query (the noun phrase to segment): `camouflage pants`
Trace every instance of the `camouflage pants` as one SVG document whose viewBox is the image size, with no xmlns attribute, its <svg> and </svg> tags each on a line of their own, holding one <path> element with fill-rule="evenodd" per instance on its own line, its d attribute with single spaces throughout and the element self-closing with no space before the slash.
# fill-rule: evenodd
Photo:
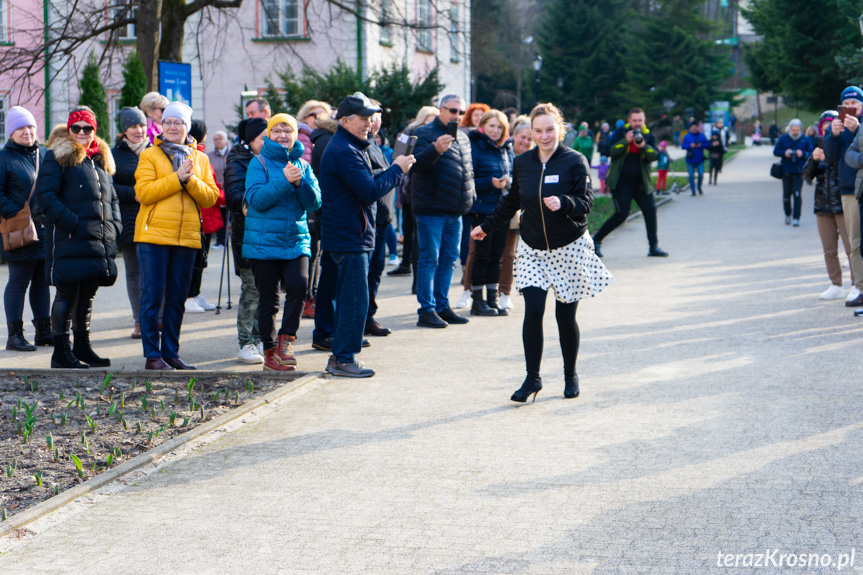
<svg viewBox="0 0 863 575">
<path fill-rule="evenodd" d="M 257 312 L 259 296 L 256 286 L 253 271 L 249 268 L 242 268 L 238 269 L 241 280 L 241 292 L 237 312 L 237 327 L 239 344 L 241 348 L 247 345 L 256 345 L 261 341 L 258 327 Z"/>
</svg>

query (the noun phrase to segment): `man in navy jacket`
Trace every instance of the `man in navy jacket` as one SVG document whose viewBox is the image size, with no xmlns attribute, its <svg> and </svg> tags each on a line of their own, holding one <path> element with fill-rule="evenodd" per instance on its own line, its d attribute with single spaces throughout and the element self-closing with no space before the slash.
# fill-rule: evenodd
<svg viewBox="0 0 863 575">
<path fill-rule="evenodd" d="M 375 245 L 376 202 L 397 185 L 414 162 L 414 156 L 398 157 L 388 169 L 374 176 L 367 151 L 371 115 L 381 112 L 381 108 L 374 106 L 361 92 L 345 98 L 339 106 L 336 118 L 339 122 L 339 127 L 327 146 L 321 161 L 320 181 L 322 193 L 322 250 L 330 255 L 338 269 L 336 292 L 336 320 L 332 343 L 332 352 L 326 370 L 333 375 L 349 377 L 371 377 L 376 373 L 360 363 L 354 358 L 361 350 L 369 302 L 368 280 L 370 257 Z"/>
<path fill-rule="evenodd" d="M 855 284 L 851 290 L 846 301 L 846 307 L 863 307 L 863 258 L 860 253 L 861 239 L 861 208 L 855 197 L 855 182 L 857 170 L 849 166 L 844 159 L 846 151 L 854 140 L 859 124 L 859 119 L 863 111 L 863 90 L 856 86 L 850 86 L 841 93 L 842 105 L 852 108 L 853 112 L 846 115 L 844 121 L 834 120 L 825 135 L 823 141 L 825 159 L 828 164 L 839 163 L 839 184 L 845 223 L 851 245 L 850 258 L 850 265 Z"/>
</svg>

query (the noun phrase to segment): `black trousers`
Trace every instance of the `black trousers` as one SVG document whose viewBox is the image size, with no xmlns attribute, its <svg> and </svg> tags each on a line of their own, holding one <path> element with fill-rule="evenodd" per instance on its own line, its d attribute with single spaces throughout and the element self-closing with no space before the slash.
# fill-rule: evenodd
<svg viewBox="0 0 863 575">
<path fill-rule="evenodd" d="M 58 335 L 68 334 L 70 319 L 73 331 L 80 331 L 89 330 L 89 324 L 92 311 L 93 299 L 99 287 L 98 278 L 88 278 L 80 281 L 60 284 L 56 286 L 55 299 L 51 309 L 52 331 Z"/>
<path fill-rule="evenodd" d="M 25 296 L 29 285 L 29 300 L 34 319 L 39 320 L 49 317 L 50 295 L 49 287 L 45 278 L 45 263 L 44 259 L 19 262 L 7 262 L 9 276 L 8 281 L 4 294 L 4 305 L 7 322 L 22 321 Z"/>
<path fill-rule="evenodd" d="M 505 247 L 508 233 L 508 225 L 490 233 L 483 240 L 474 242 L 474 257 L 471 278 L 471 285 L 474 290 L 482 290 L 483 286 L 491 285 L 498 286 L 501 269 L 501 261 Z M 470 217 L 471 229 L 483 223 L 488 216 L 471 213 Z"/>
<path fill-rule="evenodd" d="M 316 297 L 318 283 L 321 271 L 321 252 L 320 248 L 321 240 L 320 227 L 315 223 L 310 223 L 309 228 L 311 239 L 311 256 L 309 266 L 309 278 L 306 298 L 314 300 Z"/>
<path fill-rule="evenodd" d="M 658 245 L 656 208 L 653 195 L 645 192 L 641 183 L 635 183 L 621 180 L 612 194 L 615 206 L 615 213 L 607 219 L 600 229 L 593 237 L 595 242 L 600 242 L 612 231 L 627 220 L 630 212 L 631 202 L 634 200 L 641 210 L 646 228 L 649 245 L 653 247 Z"/>
<path fill-rule="evenodd" d="M 407 266 L 413 261 L 412 257 L 414 253 L 413 248 L 413 240 L 415 233 L 415 222 L 410 204 L 405 204 L 402 209 L 402 232 L 403 238 L 402 265 Z"/>
<path fill-rule="evenodd" d="M 276 338 L 275 318 L 279 309 L 280 286 L 286 292 L 282 322 L 277 334 L 296 336 L 299 325 L 308 283 L 309 259 L 306 255 L 292 260 L 251 260 L 256 286 L 259 293 L 258 314 L 259 333 L 265 349 L 273 349 L 276 345 Z"/>
<path fill-rule="evenodd" d="M 544 343 L 543 326 L 543 320 L 548 292 L 538 287 L 527 287 L 521 290 L 525 303 L 525 311 L 523 327 L 523 344 L 525 352 L 526 372 L 532 376 L 539 376 Z M 555 311 L 564 366 L 564 375 L 570 375 L 575 374 L 577 357 L 580 341 L 580 334 L 576 319 L 578 301 L 566 304 L 556 301 L 556 307 Z"/>
<path fill-rule="evenodd" d="M 189 291 L 189 298 L 197 297 L 201 292 L 202 278 L 203 272 L 208 266 L 208 255 L 213 234 L 202 234 L 202 248 L 197 252 Z"/>
<path fill-rule="evenodd" d="M 376 228 L 375 242 L 375 246 L 370 258 L 368 278 L 369 303 L 367 315 L 367 321 L 373 320 L 374 316 L 378 309 L 376 302 L 376 297 L 386 263 L 386 241 L 387 227 Z"/>
</svg>

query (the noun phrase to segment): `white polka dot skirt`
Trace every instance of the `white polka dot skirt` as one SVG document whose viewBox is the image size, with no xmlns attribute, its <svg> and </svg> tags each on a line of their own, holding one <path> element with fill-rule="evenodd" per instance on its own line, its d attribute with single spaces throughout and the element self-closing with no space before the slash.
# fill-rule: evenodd
<svg viewBox="0 0 863 575">
<path fill-rule="evenodd" d="M 563 303 L 571 303 L 587 297 L 595 297 L 615 279 L 595 253 L 592 237 L 587 232 L 572 244 L 548 251 L 531 248 L 520 237 L 518 242 L 515 266 L 515 288 L 521 290 L 527 287 L 538 287 L 546 291 L 553 287 L 556 299 Z"/>
</svg>

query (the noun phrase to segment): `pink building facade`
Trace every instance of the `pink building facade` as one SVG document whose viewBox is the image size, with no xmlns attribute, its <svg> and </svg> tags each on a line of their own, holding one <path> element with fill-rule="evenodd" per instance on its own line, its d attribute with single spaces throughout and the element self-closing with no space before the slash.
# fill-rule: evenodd
<svg viewBox="0 0 863 575">
<path fill-rule="evenodd" d="M 38 37 L 33 34 L 42 28 L 44 9 L 42 0 L 0 0 L 0 53 L 19 47 L 29 48 L 39 45 Z M 20 105 L 31 111 L 39 124 L 40 136 L 44 135 L 47 123 L 45 90 L 46 78 L 44 70 L 24 80 L 18 79 L 14 73 L 0 75 L 0 146 L 5 142 L 5 115 L 11 106 Z"/>
</svg>

